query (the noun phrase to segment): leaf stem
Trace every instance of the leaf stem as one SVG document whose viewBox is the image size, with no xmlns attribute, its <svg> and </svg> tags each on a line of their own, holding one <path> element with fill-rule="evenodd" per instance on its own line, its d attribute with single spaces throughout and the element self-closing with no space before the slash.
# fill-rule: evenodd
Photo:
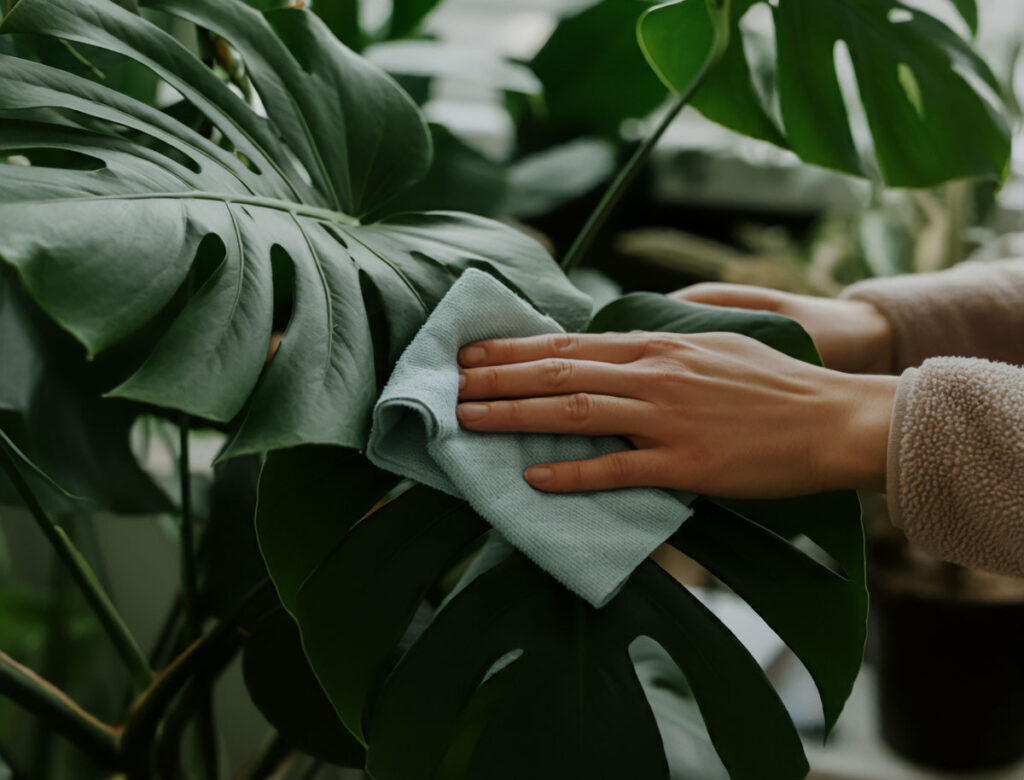
<svg viewBox="0 0 1024 780">
<path fill-rule="evenodd" d="M 61 527 L 57 526 L 44 510 L 17 466 L 15 456 L 4 439 L 0 438 L 0 465 L 7 474 L 28 510 L 60 559 L 66 566 L 130 674 L 134 684 L 139 689 L 144 689 L 153 680 L 153 672 L 149 666 L 145 655 L 101 585 L 94 571 Z"/>
<path fill-rule="evenodd" d="M 182 414 L 180 425 L 179 471 L 181 506 L 180 556 L 185 624 L 189 641 L 198 640 L 202 633 L 202 618 L 200 612 L 198 576 L 196 557 L 195 523 L 192 508 L 190 449 L 190 416 Z M 198 713 L 199 734 L 202 769 L 205 780 L 216 780 L 219 765 L 213 707 L 211 678 L 202 675 L 191 683 L 198 686 L 197 696 L 201 702 Z"/>
<path fill-rule="evenodd" d="M 117 746 L 118 730 L 100 720 L 83 709 L 60 690 L 28 668 L 20 664 L 0 651 L 0 693 L 43 720 L 55 732 L 61 734 L 89 756 L 105 767 L 117 767 L 118 759 Z"/>
<path fill-rule="evenodd" d="M 712 71 L 724 52 L 725 46 L 721 40 L 722 34 L 720 27 L 716 24 L 716 38 L 703 65 L 686 90 L 677 96 L 653 132 L 639 146 L 608 188 L 571 246 L 562 262 L 562 269 L 567 273 L 578 265 L 590 248 L 602 228 L 617 206 L 661 138 L 678 115 L 691 101 Z"/>
<path fill-rule="evenodd" d="M 160 723 L 170 705 L 182 691 L 191 678 L 201 675 L 214 676 L 230 661 L 241 646 L 245 637 L 244 632 L 237 626 L 229 622 L 221 622 L 211 632 L 192 644 L 158 675 L 149 689 L 140 696 L 132 707 L 125 722 L 120 744 L 129 768 L 137 773 L 142 772 L 147 765 L 149 751 Z"/>
</svg>

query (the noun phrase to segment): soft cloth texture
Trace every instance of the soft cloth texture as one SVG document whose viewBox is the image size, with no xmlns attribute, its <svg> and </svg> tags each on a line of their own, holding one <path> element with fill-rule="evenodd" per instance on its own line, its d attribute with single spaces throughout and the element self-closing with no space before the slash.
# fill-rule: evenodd
<svg viewBox="0 0 1024 780">
<path fill-rule="evenodd" d="M 607 604 L 635 568 L 693 513 L 686 505 L 693 497 L 654 489 L 628 489 L 585 494 L 549 494 L 534 490 L 522 477 L 524 469 L 537 463 L 585 459 L 629 448 L 618 438 L 566 435 L 481 433 L 462 430 L 455 415 L 458 391 L 457 351 L 468 342 L 497 337 L 521 337 L 561 332 L 561 328 L 501 283 L 481 271 L 469 270 L 457 281 L 404 352 L 376 406 L 367 454 L 375 465 L 466 500 L 513 545 L 574 592 L 595 606 Z"/>
<path fill-rule="evenodd" d="M 894 371 L 902 371 L 890 431 L 887 477 L 887 495 L 892 522 L 903 528 L 911 541 L 943 559 L 1004 574 L 1024 577 L 1024 369 L 1014 367 L 1024 363 L 1024 259 L 966 263 L 944 272 L 874 280 L 854 285 L 843 294 L 847 298 L 872 302 L 894 327 Z"/>
</svg>

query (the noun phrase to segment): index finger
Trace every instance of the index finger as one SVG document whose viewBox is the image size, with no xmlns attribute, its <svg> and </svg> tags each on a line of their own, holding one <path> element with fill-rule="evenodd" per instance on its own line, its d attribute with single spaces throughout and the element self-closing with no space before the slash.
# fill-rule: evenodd
<svg viewBox="0 0 1024 780">
<path fill-rule="evenodd" d="M 528 362 L 556 358 L 613 363 L 630 363 L 643 357 L 645 340 L 639 333 L 608 333 L 604 334 L 553 334 L 531 337 L 484 340 L 467 345 L 460 350 L 458 358 L 462 366 L 471 367 Z"/>
</svg>

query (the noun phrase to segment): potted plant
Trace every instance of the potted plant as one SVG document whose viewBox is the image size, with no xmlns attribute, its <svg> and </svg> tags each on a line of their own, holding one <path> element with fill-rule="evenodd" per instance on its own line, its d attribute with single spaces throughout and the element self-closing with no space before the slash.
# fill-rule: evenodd
<svg viewBox="0 0 1024 780">
<path fill-rule="evenodd" d="M 136 697 L 107 723 L 7 656 L 0 656 L 0 691 L 91 755 L 97 765 L 135 778 L 180 776 L 184 725 L 197 722 L 203 775 L 219 774 L 210 686 L 233 656 L 242 651 L 251 695 L 279 734 L 250 776 L 266 776 L 293 747 L 386 778 L 669 776 L 664 741 L 676 738 L 640 683 L 631 653 L 642 636 L 654 641 L 673 676 L 671 712 L 705 731 L 733 780 L 803 777 L 808 769 L 797 732 L 761 669 L 739 641 L 689 591 L 648 561 L 607 607 L 589 607 L 515 552 L 487 568 L 473 559 L 488 528 L 465 504 L 420 486 L 401 485 L 362 456 L 370 408 L 398 355 L 457 276 L 470 266 L 489 272 L 574 330 L 738 331 L 804 360 L 819 360 L 812 342 L 797 324 L 771 314 L 699 307 L 644 294 L 625 296 L 589 317 L 579 294 L 538 244 L 498 222 L 457 212 L 381 214 L 431 168 L 431 135 L 416 104 L 388 75 L 348 48 L 308 9 L 255 10 L 238 0 L 151 0 L 137 4 L 206 30 L 223 53 L 205 62 L 134 7 L 105 0 L 19 0 L 0 26 L 0 151 L 15 158 L 0 173 L 0 255 L 18 274 L 5 279 L 5 316 L 18 336 L 2 401 L 12 422 L 0 445 L 10 486 L 54 545 L 131 675 Z M 837 96 L 831 54 L 836 38 L 848 37 L 855 62 L 870 59 L 862 85 L 881 169 L 890 184 L 918 186 L 956 176 L 1001 173 L 1009 140 L 999 115 L 948 63 L 953 53 L 984 81 L 990 74 L 966 43 L 930 17 L 890 18 L 891 4 L 878 0 L 863 18 L 849 13 L 849 0 L 814 5 L 782 0 L 774 8 L 779 46 L 779 94 L 785 133 L 749 82 L 738 27 L 750 1 L 685 0 L 650 9 L 640 19 L 639 38 L 648 59 L 677 94 L 656 131 L 635 151 L 562 262 L 563 270 L 577 265 L 673 116 L 691 102 L 718 122 L 790 147 L 808 161 L 858 173 L 843 106 L 813 97 Z M 801 658 L 819 688 L 828 729 L 834 726 L 861 662 L 867 613 L 862 534 L 857 497 L 849 493 L 782 501 L 727 502 L 704 496 L 670 544 L 702 563 L 753 607 Z M 165 642 L 151 655 L 139 649 L 86 560 L 54 517 L 77 502 L 50 483 L 114 504 L 125 484 L 91 486 L 78 463 L 59 471 L 62 443 L 46 446 L 49 343 L 64 345 L 94 386 L 73 375 L 56 384 L 119 414 L 110 448 L 127 458 L 126 426 L 145 409 L 174 421 L 178 436 L 182 595 Z M 152 74 L 183 96 L 184 104 L 163 111 L 116 88 L 49 63 L 35 46 L 50 40 L 98 72 L 106 61 Z M 189 469 L 192 430 L 226 432 L 208 509 L 201 506 Z M 230 500 L 250 489 L 261 463 L 255 521 L 263 565 L 239 569 L 229 531 L 253 502 Z M 966 124 L 980 141 L 968 158 L 956 138 Z M 802 534 L 827 555 L 825 564 L 791 543 Z M 929 156 L 891 125 L 928 138 Z M 468 564 L 483 572 L 454 586 Z M 957 112 L 935 114 L 937 95 Z M 884 47 L 863 39 L 882 30 Z M 198 519 L 209 516 L 197 546 Z"/>
</svg>

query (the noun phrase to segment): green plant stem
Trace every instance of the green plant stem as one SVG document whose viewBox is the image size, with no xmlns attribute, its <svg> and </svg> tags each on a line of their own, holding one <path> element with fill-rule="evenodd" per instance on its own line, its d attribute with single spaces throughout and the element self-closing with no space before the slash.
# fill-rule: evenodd
<svg viewBox="0 0 1024 780">
<path fill-rule="evenodd" d="M 0 693 L 43 720 L 53 731 L 63 736 L 102 766 L 109 767 L 117 766 L 118 761 L 117 743 L 119 731 L 86 711 L 64 693 L 31 670 L 15 661 L 4 653 L 0 652 Z"/>
<path fill-rule="evenodd" d="M 136 687 L 142 690 L 151 683 L 154 676 L 145 656 L 88 563 L 71 541 L 65 531 L 54 523 L 44 510 L 19 470 L 15 457 L 5 442 L 0 439 L 0 465 L 7 474 L 22 500 L 60 559 L 68 568 L 70 574 L 84 596 L 129 672 Z"/>
<path fill-rule="evenodd" d="M 70 578 L 66 569 L 54 554 L 51 558 L 50 589 L 53 599 L 53 603 L 48 616 L 41 669 L 42 676 L 59 689 L 65 688 L 67 683 L 68 651 L 69 598 L 72 592 Z M 54 755 L 54 733 L 48 723 L 37 721 L 38 730 L 34 737 L 32 756 L 33 777 L 41 779 L 51 777 Z"/>
<path fill-rule="evenodd" d="M 195 523 L 192 509 L 189 422 L 188 415 L 182 415 L 180 426 L 179 473 L 181 500 L 181 577 L 184 595 L 183 601 L 186 630 L 190 641 L 199 639 L 202 633 L 202 621 L 200 613 L 198 575 L 196 555 Z M 196 695 L 200 703 L 198 714 L 198 725 L 202 768 L 204 780 L 216 780 L 219 764 L 212 696 L 212 679 L 200 674 L 191 684 L 198 687 Z"/>
<path fill-rule="evenodd" d="M 717 63 L 721 55 L 721 48 L 715 45 L 699 72 L 685 91 L 676 97 L 652 134 L 643 141 L 606 191 L 568 251 L 562 262 L 562 269 L 567 272 L 578 266 L 588 251 L 602 228 L 617 206 L 661 138 L 678 115 L 691 101 Z"/>
<path fill-rule="evenodd" d="M 148 778 L 148 760 L 157 730 L 168 708 L 193 677 L 203 675 L 213 678 L 234 656 L 244 641 L 244 632 L 229 621 L 219 624 L 208 634 L 191 645 L 157 676 L 152 685 L 136 700 L 127 717 L 120 743 L 131 777 Z"/>
</svg>

